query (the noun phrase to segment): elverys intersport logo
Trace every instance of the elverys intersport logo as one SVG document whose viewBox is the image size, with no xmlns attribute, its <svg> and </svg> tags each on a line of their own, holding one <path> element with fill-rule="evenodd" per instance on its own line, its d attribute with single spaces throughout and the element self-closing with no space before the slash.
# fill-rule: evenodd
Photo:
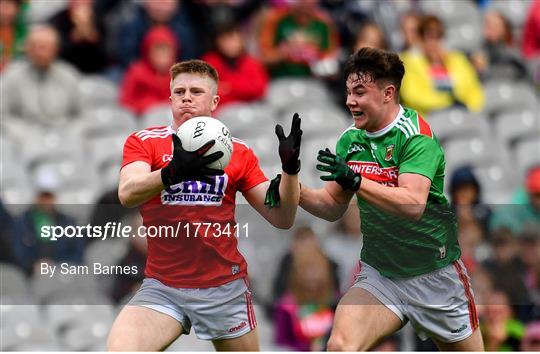
<svg viewBox="0 0 540 354">
<path fill-rule="evenodd" d="M 228 176 L 226 174 L 218 176 L 209 176 L 213 183 L 207 183 L 200 181 L 185 181 L 175 185 L 173 185 L 164 189 L 161 194 L 161 202 L 165 205 L 185 205 L 218 206 L 222 204 L 222 202 L 228 182 Z"/>
<path fill-rule="evenodd" d="M 378 163 L 374 162 L 349 161 L 347 165 L 356 173 L 360 173 L 362 176 L 388 186 L 398 186 L 398 172 L 399 168 L 396 166 L 382 168 Z"/>
</svg>

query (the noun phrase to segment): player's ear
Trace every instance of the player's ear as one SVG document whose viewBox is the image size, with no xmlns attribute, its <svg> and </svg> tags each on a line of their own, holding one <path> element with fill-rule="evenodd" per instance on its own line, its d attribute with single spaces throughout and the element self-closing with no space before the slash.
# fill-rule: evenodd
<svg viewBox="0 0 540 354">
<path fill-rule="evenodd" d="M 211 111 L 214 111 L 217 107 L 219 103 L 220 99 L 220 96 L 216 95 L 214 95 L 212 99 L 212 102 Z"/>
<path fill-rule="evenodd" d="M 395 99 L 396 91 L 396 87 L 393 85 L 388 85 L 384 90 L 384 102 L 386 103 L 394 100 Z"/>
</svg>

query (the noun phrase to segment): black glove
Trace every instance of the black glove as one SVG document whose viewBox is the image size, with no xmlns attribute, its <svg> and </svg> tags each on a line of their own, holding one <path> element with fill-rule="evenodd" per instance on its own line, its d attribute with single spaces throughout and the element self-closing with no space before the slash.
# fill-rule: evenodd
<svg viewBox="0 0 540 354">
<path fill-rule="evenodd" d="M 215 140 L 211 140 L 195 151 L 187 151 L 183 149 L 180 139 L 176 134 L 172 134 L 173 144 L 173 155 L 172 159 L 167 166 L 161 169 L 161 178 L 164 185 L 169 186 L 188 180 L 197 180 L 209 183 L 212 181 L 208 176 L 222 175 L 225 171 L 207 167 L 205 166 L 219 159 L 223 156 L 223 152 L 219 151 L 213 153 L 207 156 L 202 156 L 215 144 Z"/>
<path fill-rule="evenodd" d="M 280 205 L 280 198 L 279 189 L 281 177 L 281 174 L 277 174 L 275 178 L 271 180 L 270 185 L 266 193 L 265 200 L 264 204 L 269 206 L 269 208 L 275 207 L 279 207 Z"/>
<path fill-rule="evenodd" d="M 316 167 L 319 171 L 330 172 L 330 175 L 323 176 L 319 177 L 324 181 L 335 181 L 345 190 L 350 190 L 355 192 L 360 188 L 361 180 L 361 176 L 359 173 L 355 173 L 347 164 L 345 160 L 340 157 L 335 155 L 327 148 L 324 150 L 320 150 L 318 153 L 317 160 L 324 164 L 317 164 Z"/>
<path fill-rule="evenodd" d="M 301 119 L 299 117 L 298 113 L 295 113 L 293 117 L 290 134 L 286 137 L 285 136 L 281 125 L 277 124 L 275 128 L 275 132 L 279 140 L 279 153 L 282 164 L 282 170 L 289 175 L 296 175 L 300 170 L 300 162 L 299 157 L 302 132 L 300 128 Z"/>
</svg>

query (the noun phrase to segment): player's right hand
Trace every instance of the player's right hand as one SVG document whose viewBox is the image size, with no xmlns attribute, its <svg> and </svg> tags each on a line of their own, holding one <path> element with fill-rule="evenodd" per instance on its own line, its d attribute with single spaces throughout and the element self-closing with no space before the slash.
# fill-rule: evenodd
<svg viewBox="0 0 540 354">
<path fill-rule="evenodd" d="M 223 152 L 219 151 L 213 153 L 207 156 L 202 156 L 215 144 L 215 140 L 211 140 L 195 151 L 188 151 L 184 150 L 180 139 L 176 134 L 172 134 L 173 144 L 173 155 L 172 159 L 167 166 L 161 169 L 161 178 L 164 185 L 169 186 L 188 180 L 196 180 L 210 183 L 211 179 L 206 176 L 222 175 L 225 170 L 210 168 L 205 166 L 219 159 L 223 156 Z"/>
<path fill-rule="evenodd" d="M 319 171 L 327 172 L 331 175 L 320 176 L 321 180 L 326 181 L 334 181 L 340 185 L 343 190 L 350 190 L 356 192 L 360 187 L 362 177 L 359 173 L 355 173 L 347 164 L 345 160 L 334 154 L 327 148 L 324 150 L 320 150 L 318 153 L 317 160 L 323 164 L 317 164 L 316 167 Z"/>
</svg>

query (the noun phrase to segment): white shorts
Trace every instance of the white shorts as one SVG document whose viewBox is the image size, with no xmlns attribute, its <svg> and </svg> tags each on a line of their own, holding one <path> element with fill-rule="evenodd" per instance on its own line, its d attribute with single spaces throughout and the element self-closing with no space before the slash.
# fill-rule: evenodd
<svg viewBox="0 0 540 354">
<path fill-rule="evenodd" d="M 383 276 L 374 268 L 363 262 L 360 262 L 360 271 L 353 287 L 365 289 L 399 317 L 404 324 L 409 320 L 422 340 L 432 337 L 446 343 L 458 342 L 470 336 L 478 326 L 478 319 L 473 294 L 468 276 L 462 261 L 458 260 L 448 266 L 420 276 L 405 278 L 387 278 Z"/>
<path fill-rule="evenodd" d="M 244 279 L 238 279 L 217 287 L 207 288 L 175 288 L 167 286 L 155 279 L 145 278 L 141 287 L 127 305 L 143 306 L 171 316 L 183 326 L 183 334 L 189 334 L 192 324 L 198 338 L 204 340 L 226 339 L 239 337 L 253 330 L 257 325 L 254 312 L 251 293 Z"/>
</svg>

